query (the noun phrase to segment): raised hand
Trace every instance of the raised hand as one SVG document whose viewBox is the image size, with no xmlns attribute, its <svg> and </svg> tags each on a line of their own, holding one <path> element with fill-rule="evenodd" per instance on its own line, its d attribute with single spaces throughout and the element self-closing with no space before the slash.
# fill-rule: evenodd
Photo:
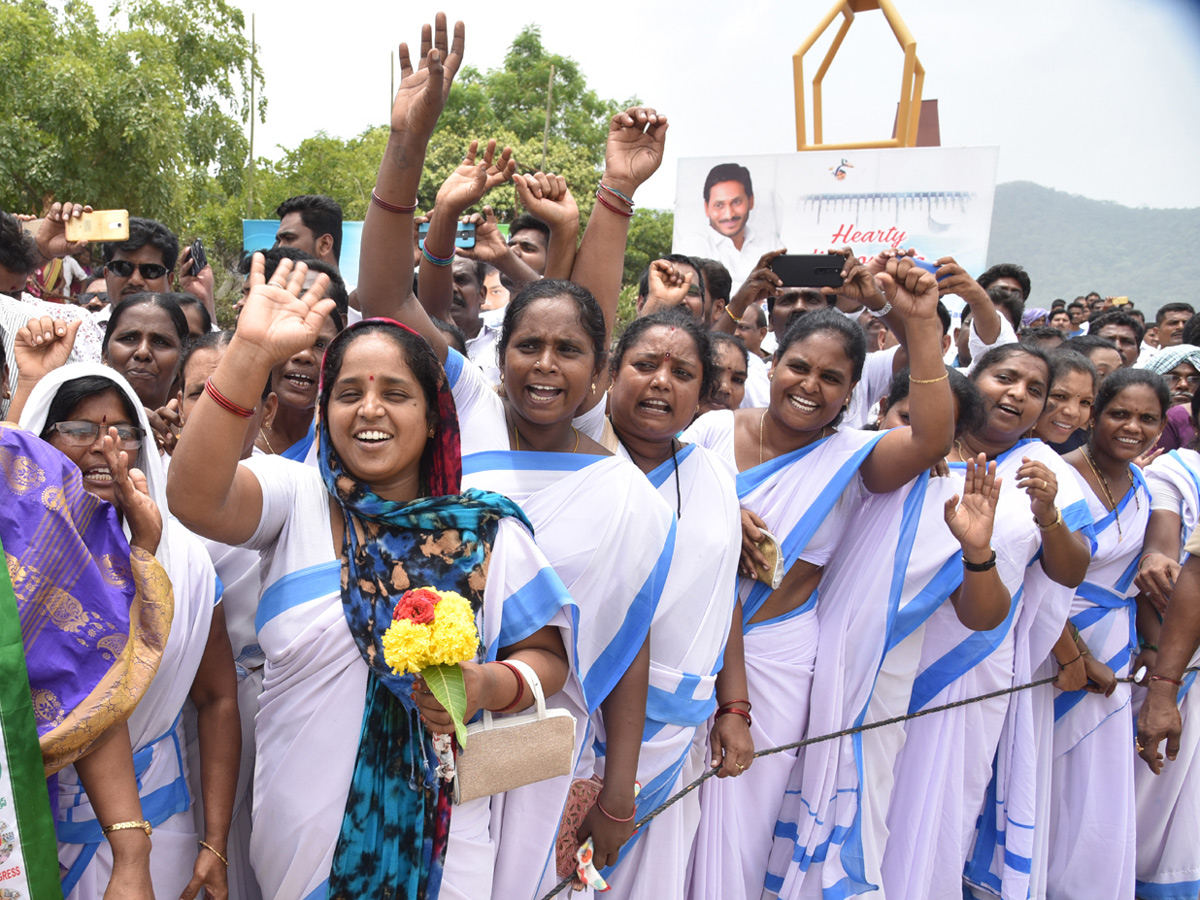
<svg viewBox="0 0 1200 900">
<path fill-rule="evenodd" d="M 1057 480 L 1054 474 L 1044 463 L 1024 457 L 1021 466 L 1017 471 L 1017 487 L 1026 491 L 1030 499 L 1032 512 L 1040 525 L 1050 527 L 1059 514 L 1055 505 L 1057 490 Z"/>
<path fill-rule="evenodd" d="M 684 273 L 667 259 L 659 259 L 652 262 L 649 267 L 649 287 L 642 313 L 646 315 L 683 304 L 686 299 L 693 277 L 691 272 Z"/>
<path fill-rule="evenodd" d="M 14 340 L 13 354 L 19 378 L 31 385 L 35 383 L 50 372 L 66 364 L 72 351 L 76 335 L 82 323 L 82 318 L 69 322 L 44 316 L 39 318 L 31 318 L 26 325 L 17 331 Z"/>
<path fill-rule="evenodd" d="M 332 299 L 322 299 L 328 285 L 328 277 L 321 273 L 308 291 L 302 293 L 308 267 L 303 262 L 296 264 L 287 259 L 281 260 L 269 283 L 265 280 L 263 254 L 254 253 L 249 278 L 250 290 L 238 319 L 238 327 L 235 340 L 244 345 L 256 347 L 264 363 L 271 366 L 314 344 L 324 321 L 336 306 Z"/>
<path fill-rule="evenodd" d="M 37 246 L 40 253 L 46 259 L 61 258 L 81 251 L 87 246 L 87 242 L 68 242 L 65 235 L 65 224 L 68 219 L 79 219 L 84 212 L 92 212 L 92 206 L 68 202 L 62 203 L 54 202 L 43 220 L 36 237 Z"/>
<path fill-rule="evenodd" d="M 447 19 L 443 13 L 437 13 L 434 26 L 423 25 L 420 55 L 416 69 L 412 66 L 407 43 L 400 43 L 398 53 L 401 72 L 401 82 L 393 104 L 391 119 L 391 131 L 420 146 L 423 153 L 444 106 L 454 78 L 461 64 L 465 40 L 465 27 L 461 21 L 455 23 L 452 44 L 448 45 Z"/>
<path fill-rule="evenodd" d="M 897 313 L 907 320 L 935 317 L 938 298 L 938 285 L 934 275 L 915 265 L 911 259 L 906 257 L 895 257 L 888 260 L 885 271 L 876 277 L 883 290 L 886 299 Z"/>
<path fill-rule="evenodd" d="M 998 501 L 1002 479 L 996 477 L 996 462 L 987 463 L 985 454 L 980 453 L 978 457 L 966 460 L 966 473 L 963 493 L 961 499 L 956 495 L 945 504 L 945 520 L 952 534 L 962 547 L 964 555 L 973 554 L 972 559 L 980 562 L 989 555 L 996 509 Z"/>
<path fill-rule="evenodd" d="M 494 212 L 490 206 L 484 206 L 482 214 L 476 213 L 464 217 L 462 221 L 476 226 L 474 248 L 457 248 L 456 253 L 466 258 L 494 264 L 511 253 L 499 230 Z"/>
<path fill-rule="evenodd" d="M 491 188 L 511 180 L 516 164 L 510 147 L 505 147 L 496 159 L 496 140 L 488 140 L 482 156 L 477 162 L 479 141 L 471 141 L 464 161 L 450 174 L 439 189 L 434 208 L 456 217 L 479 201 Z"/>
<path fill-rule="evenodd" d="M 211 265 L 206 263 L 197 275 L 190 275 L 192 261 L 191 246 L 184 248 L 180 256 L 177 267 L 178 276 L 181 290 L 197 298 L 209 309 L 214 308 L 214 298 L 215 278 Z"/>
<path fill-rule="evenodd" d="M 969 302 L 973 299 L 985 299 L 986 292 L 973 277 L 968 274 L 952 257 L 943 257 L 936 261 L 939 267 L 936 274 L 939 295 L 952 294 L 960 297 L 965 301 Z"/>
<path fill-rule="evenodd" d="M 845 257 L 845 263 L 841 273 L 844 282 L 840 288 L 830 287 L 820 287 L 821 292 L 827 296 L 839 295 L 859 304 L 866 304 L 868 299 L 879 297 L 882 293 L 872 271 L 856 257 L 851 247 L 846 246 L 838 250 L 831 249 L 829 253 L 835 253 Z"/>
<path fill-rule="evenodd" d="M 107 434 L 102 438 L 101 449 L 113 477 L 115 504 L 122 512 L 130 529 L 130 546 L 142 548 L 153 555 L 157 550 L 162 536 L 162 513 L 150 495 L 146 475 L 138 468 L 130 468 L 128 451 L 117 449 L 117 428 L 110 427 Z"/>
<path fill-rule="evenodd" d="M 746 280 L 728 304 L 736 309 L 740 308 L 744 311 L 745 307 L 758 302 L 769 296 L 774 296 L 783 287 L 782 280 L 772 270 L 771 265 L 776 258 L 787 253 L 786 247 L 763 254 Z"/>
<path fill-rule="evenodd" d="M 538 172 L 531 174 L 518 174 L 513 177 L 512 181 L 523 206 L 534 216 L 550 225 L 552 229 L 559 227 L 577 227 L 579 218 L 579 209 L 562 176 Z"/>
<path fill-rule="evenodd" d="M 916 250 L 911 248 L 907 249 L 899 248 L 889 248 L 880 251 L 863 265 L 875 276 L 886 271 L 887 264 L 890 260 L 905 257 L 912 257 L 916 255 Z"/>
<path fill-rule="evenodd" d="M 668 128 L 667 116 L 647 107 L 633 107 L 616 115 L 611 119 L 605 154 L 605 167 L 604 182 L 629 196 L 657 170 L 663 158 L 665 135 Z"/>
</svg>

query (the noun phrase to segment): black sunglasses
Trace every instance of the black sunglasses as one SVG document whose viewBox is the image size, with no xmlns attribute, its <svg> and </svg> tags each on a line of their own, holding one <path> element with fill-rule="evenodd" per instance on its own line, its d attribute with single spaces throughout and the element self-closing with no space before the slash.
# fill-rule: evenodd
<svg viewBox="0 0 1200 900">
<path fill-rule="evenodd" d="M 168 268 L 160 264 L 146 263 L 136 264 L 127 260 L 114 260 L 107 263 L 105 267 L 112 271 L 119 277 L 126 278 L 131 277 L 136 268 L 145 280 L 152 280 L 162 278 L 169 272 Z"/>
</svg>

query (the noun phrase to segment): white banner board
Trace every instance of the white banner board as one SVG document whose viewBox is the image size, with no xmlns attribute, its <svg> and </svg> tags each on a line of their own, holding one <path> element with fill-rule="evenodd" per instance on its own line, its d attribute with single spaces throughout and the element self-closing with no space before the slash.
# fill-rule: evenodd
<svg viewBox="0 0 1200 900">
<path fill-rule="evenodd" d="M 952 255 L 967 271 L 977 276 L 985 269 L 992 212 L 998 147 L 978 148 L 921 148 L 799 152 L 787 154 L 681 159 L 678 166 L 673 242 L 674 252 L 720 260 L 730 271 L 736 288 L 747 277 L 762 253 L 785 246 L 793 254 L 821 253 L 850 244 L 861 258 L 889 247 L 913 247 L 929 261 Z M 752 196 L 744 189 L 748 174 Z"/>
</svg>

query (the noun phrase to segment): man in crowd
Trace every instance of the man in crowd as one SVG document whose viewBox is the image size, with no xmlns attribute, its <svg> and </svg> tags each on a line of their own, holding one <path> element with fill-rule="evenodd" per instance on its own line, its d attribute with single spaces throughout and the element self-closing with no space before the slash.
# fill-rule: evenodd
<svg viewBox="0 0 1200 900">
<path fill-rule="evenodd" d="M 991 267 L 978 277 L 978 284 L 986 290 L 992 287 L 1004 287 L 1018 293 L 1023 302 L 1029 299 L 1031 288 L 1031 282 L 1029 276 L 1021 266 L 1010 263 L 1001 263 Z"/>
<path fill-rule="evenodd" d="M 550 226 L 527 212 L 515 217 L 509 228 L 507 245 L 512 254 L 539 276 L 544 276 L 546 268 L 550 237 Z"/>
<path fill-rule="evenodd" d="M 1193 307 L 1185 302 L 1172 302 L 1162 305 L 1156 314 L 1154 329 L 1147 329 L 1137 362 L 1138 366 L 1142 366 L 1159 350 L 1183 343 L 1183 328 L 1194 313 Z M 1157 346 L 1152 346 L 1151 334 L 1157 339 Z"/>
<path fill-rule="evenodd" d="M 725 315 L 732 289 L 732 280 L 726 267 L 716 260 L 696 257 L 695 261 L 702 274 L 706 293 L 705 302 L 710 311 L 709 320 L 705 326 L 710 330 L 714 330 L 719 319 Z"/>
<path fill-rule="evenodd" d="M 1135 317 L 1116 308 L 1092 317 L 1090 321 L 1089 334 L 1104 338 L 1113 342 L 1122 358 L 1122 368 L 1132 367 L 1137 361 L 1144 333 L 1144 329 Z"/>
<path fill-rule="evenodd" d="M 765 308 L 758 304 L 752 304 L 747 306 L 745 311 L 735 325 L 734 334 L 740 338 L 750 354 L 759 358 L 763 359 L 762 343 L 768 332 L 768 322 Z"/>
<path fill-rule="evenodd" d="M 339 264 L 343 232 L 343 215 L 341 207 L 331 198 L 321 195 L 301 195 L 286 199 L 276 208 L 276 214 L 280 219 L 274 246 L 297 248 L 312 257 L 335 266 Z"/>
</svg>

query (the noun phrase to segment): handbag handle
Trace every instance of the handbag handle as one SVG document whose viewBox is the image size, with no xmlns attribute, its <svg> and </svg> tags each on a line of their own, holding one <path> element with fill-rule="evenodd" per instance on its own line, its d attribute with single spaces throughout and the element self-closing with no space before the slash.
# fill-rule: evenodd
<svg viewBox="0 0 1200 900">
<path fill-rule="evenodd" d="M 538 720 L 546 719 L 547 714 L 543 688 L 536 672 L 529 664 L 517 659 L 508 659 L 503 661 L 518 670 L 531 690 L 535 700 Z M 483 722 L 485 728 L 490 728 L 492 724 L 492 712 L 488 710 L 483 710 Z"/>
</svg>

